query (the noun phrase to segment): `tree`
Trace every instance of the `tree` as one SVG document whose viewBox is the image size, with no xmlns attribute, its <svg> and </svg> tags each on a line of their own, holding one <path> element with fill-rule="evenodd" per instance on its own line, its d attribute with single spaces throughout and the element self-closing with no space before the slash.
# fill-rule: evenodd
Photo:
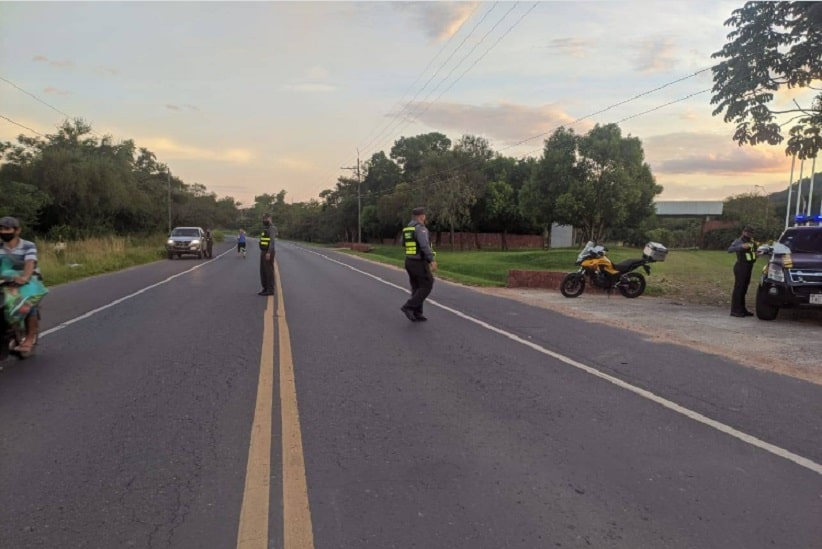
<svg viewBox="0 0 822 549">
<path fill-rule="evenodd" d="M 411 137 L 402 137 L 396 141 L 390 152 L 390 158 L 394 160 L 402 167 L 404 179 L 408 181 L 414 180 L 421 170 L 425 157 L 431 154 L 440 154 L 450 150 L 451 141 L 443 134 L 436 132 Z"/>
<path fill-rule="evenodd" d="M 575 182 L 583 180 L 583 173 L 575 161 L 579 138 L 572 129 L 560 127 L 545 141 L 542 156 L 533 167 L 531 178 L 521 187 L 519 195 L 519 204 L 522 215 L 536 225 L 543 229 L 543 233 L 547 233 L 551 225 L 556 219 L 556 199 Z"/>
<path fill-rule="evenodd" d="M 793 122 L 786 148 L 786 155 L 796 154 L 800 158 L 815 158 L 822 145 L 822 93 L 817 94 L 805 106 L 794 101 L 795 108 L 776 110 L 769 106 L 777 93 L 796 88 L 821 89 L 813 86 L 822 79 L 822 2 L 747 2 L 743 7 L 733 11 L 725 25 L 736 29 L 728 34 L 729 42 L 711 57 L 724 60 L 713 67 L 713 94 L 711 103 L 717 105 L 712 115 L 724 114 L 724 121 L 737 124 L 733 138 L 739 145 L 765 143 L 776 145 L 783 141 L 782 126 Z"/>
<path fill-rule="evenodd" d="M 602 126 L 597 125 L 579 141 L 576 164 L 582 179 L 577 181 L 565 192 L 557 198 L 555 217 L 559 223 L 579 226 L 583 232 L 583 239 L 598 241 L 604 238 L 609 228 L 636 225 L 653 214 L 653 197 L 663 189 L 656 185 L 648 165 L 645 161 L 640 139 L 631 137 L 622 138 L 620 128 L 615 123 Z"/>
</svg>

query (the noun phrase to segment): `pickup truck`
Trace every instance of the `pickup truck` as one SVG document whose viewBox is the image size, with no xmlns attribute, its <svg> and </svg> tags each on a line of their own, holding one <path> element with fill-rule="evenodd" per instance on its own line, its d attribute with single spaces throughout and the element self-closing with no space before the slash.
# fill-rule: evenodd
<svg viewBox="0 0 822 549">
<path fill-rule="evenodd" d="M 206 238 L 205 231 L 200 227 L 176 227 L 171 232 L 166 243 L 166 250 L 168 259 L 172 259 L 176 256 L 179 259 L 183 255 L 195 255 L 201 259 L 204 257 L 206 246 Z"/>
<path fill-rule="evenodd" d="M 758 252 L 769 257 L 768 265 L 764 268 L 757 290 L 756 299 L 756 316 L 763 320 L 772 320 L 776 318 L 780 308 L 803 307 L 817 307 L 822 309 L 822 226 L 794 226 L 785 230 L 776 244 L 759 246 Z"/>
</svg>

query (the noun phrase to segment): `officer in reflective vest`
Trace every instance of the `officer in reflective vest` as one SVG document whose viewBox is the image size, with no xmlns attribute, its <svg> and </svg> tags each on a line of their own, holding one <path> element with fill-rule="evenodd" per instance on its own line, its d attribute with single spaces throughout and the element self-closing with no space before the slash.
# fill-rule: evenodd
<svg viewBox="0 0 822 549">
<path fill-rule="evenodd" d="M 741 236 L 733 241 L 728 249 L 728 253 L 736 253 L 737 259 L 733 269 L 734 275 L 734 283 L 730 315 L 736 317 L 754 316 L 747 308 L 745 301 L 746 295 L 750 282 L 753 266 L 757 257 L 757 243 L 753 240 L 754 228 L 750 225 L 746 225 L 743 229 Z"/>
<path fill-rule="evenodd" d="M 423 314 L 423 303 L 432 290 L 434 280 L 432 272 L 436 270 L 437 266 L 434 252 L 431 247 L 428 230 L 425 226 L 426 212 L 424 208 L 418 207 L 412 211 L 412 219 L 402 232 L 405 252 L 405 268 L 408 274 L 411 288 L 411 296 L 400 309 L 410 321 L 426 321 L 427 319 Z"/>
<path fill-rule="evenodd" d="M 261 284 L 263 288 L 259 295 L 265 296 L 274 295 L 274 269 L 275 247 L 275 229 L 272 223 L 272 219 L 271 214 L 267 213 L 262 216 L 263 227 L 259 237 L 260 257 L 260 274 Z"/>
</svg>

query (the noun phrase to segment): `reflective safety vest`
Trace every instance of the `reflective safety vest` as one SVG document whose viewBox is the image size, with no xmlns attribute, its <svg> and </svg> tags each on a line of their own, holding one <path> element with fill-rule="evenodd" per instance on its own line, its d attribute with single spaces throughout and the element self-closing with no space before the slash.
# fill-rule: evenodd
<svg viewBox="0 0 822 549">
<path fill-rule="evenodd" d="M 752 240 L 748 242 L 751 246 L 749 249 L 743 249 L 738 255 L 738 260 L 748 263 L 754 263 L 756 260 L 756 250 L 758 246 L 758 243 Z"/>
<path fill-rule="evenodd" d="M 415 236 L 415 226 L 405 226 L 402 231 L 403 241 L 405 249 L 405 253 L 406 257 L 411 256 L 418 256 L 418 249 L 417 242 Z"/>
<path fill-rule="evenodd" d="M 269 235 L 269 229 L 264 229 L 261 233 L 259 239 L 259 246 L 261 250 L 268 250 L 271 239 Z"/>
</svg>

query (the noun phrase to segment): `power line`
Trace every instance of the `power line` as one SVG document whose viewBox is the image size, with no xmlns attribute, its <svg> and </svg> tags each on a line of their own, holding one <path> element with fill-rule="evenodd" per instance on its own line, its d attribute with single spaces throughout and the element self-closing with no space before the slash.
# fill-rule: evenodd
<svg viewBox="0 0 822 549">
<path fill-rule="evenodd" d="M 520 3 L 515 3 L 480 39 L 471 49 L 467 54 L 462 57 L 459 61 L 449 72 L 444 78 L 439 81 L 437 85 L 433 88 L 423 100 L 422 102 L 427 101 L 429 97 L 447 81 L 455 71 L 463 65 L 463 64 L 485 40 L 511 13 L 518 5 Z M 411 121 L 406 121 L 399 131 L 409 125 Z M 409 115 L 413 116 L 418 113 L 408 111 Z M 414 101 L 412 100 L 409 105 Z"/>
<path fill-rule="evenodd" d="M 419 75 L 415 79 L 398 101 L 394 104 L 390 110 L 393 111 L 400 105 L 411 90 L 439 57 L 447 48 L 449 44 L 453 41 L 464 24 L 459 27 L 443 45 L 434 57 L 428 63 Z M 486 13 L 483 17 L 474 27 L 451 54 L 434 73 L 412 99 L 402 108 L 398 114 L 392 117 L 392 121 L 397 118 L 408 105 L 421 91 L 425 89 L 430 82 L 442 68 L 461 47 L 492 10 L 497 6 L 496 2 Z M 366 150 L 378 137 L 374 137 L 361 146 Z M 479 7 L 480 3 L 477 3 L 465 21 L 467 21 Z M 385 129 L 384 127 L 377 135 L 381 137 Z M 392 124 L 390 120 L 385 126 Z"/>
<path fill-rule="evenodd" d="M 494 44 L 493 44 L 479 57 L 456 79 L 431 102 L 427 104 L 422 111 L 413 113 L 415 116 L 419 116 L 425 113 L 431 105 L 437 101 L 458 82 L 480 61 L 506 37 L 539 3 L 534 3 L 526 12 L 521 15 L 519 19 L 510 26 L 497 40 Z"/>
<path fill-rule="evenodd" d="M 37 101 L 48 107 L 67 118 L 72 118 L 71 116 L 63 112 L 52 105 L 41 99 L 35 95 L 18 86 L 9 80 L 1 76 L 0 75 L 0 80 L 5 82 L 17 89 L 33 98 Z"/>
<path fill-rule="evenodd" d="M 386 135 L 393 133 L 394 127 L 397 123 L 402 121 L 400 119 L 420 93 L 426 89 L 428 85 L 450 61 L 488 16 L 496 7 L 499 2 L 495 2 L 484 14 L 452 52 L 425 83 L 415 94 L 396 114 L 392 115 L 383 128 L 377 134 L 364 145 L 356 149 L 368 151 L 367 156 L 371 155 L 375 144 L 383 142 Z M 414 81 L 415 84 L 439 56 L 458 33 L 458 30 L 431 60 L 426 67 Z M 413 83 L 403 95 L 401 100 L 396 103 L 392 106 L 392 110 L 403 101 L 405 97 L 414 85 Z M 473 13 L 479 6 L 479 2 L 471 13 Z"/>
<path fill-rule="evenodd" d="M 46 137 L 46 136 L 37 131 L 17 122 L 5 116 L 1 115 L 0 114 L 0 118 L 1 118 L 15 125 L 25 129 L 37 135 L 42 137 Z"/>
<path fill-rule="evenodd" d="M 634 101 L 640 98 L 661 90 L 674 84 L 687 80 L 712 69 L 714 67 L 707 67 L 691 74 L 666 83 L 658 87 L 638 94 L 628 99 L 615 103 L 604 108 L 576 119 L 567 125 L 573 125 L 587 119 L 609 111 L 615 108 Z M 506 150 L 518 146 L 527 142 L 547 135 L 552 132 L 545 132 L 520 141 L 511 145 L 501 148 L 500 151 Z"/>
</svg>

